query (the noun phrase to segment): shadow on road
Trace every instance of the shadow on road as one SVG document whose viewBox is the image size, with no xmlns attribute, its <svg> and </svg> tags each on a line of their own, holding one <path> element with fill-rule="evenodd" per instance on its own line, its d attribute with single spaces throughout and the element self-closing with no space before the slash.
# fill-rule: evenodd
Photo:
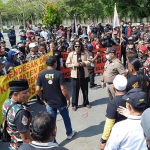
<svg viewBox="0 0 150 150">
<path fill-rule="evenodd" d="M 105 122 L 106 121 L 102 121 L 102 122 L 99 123 L 101 124 L 91 126 L 81 131 L 77 132 L 75 136 L 74 136 L 72 140 L 68 140 L 66 139 L 60 143 L 59 142 L 59 146 L 65 146 L 65 145 L 73 140 L 74 140 L 81 137 L 91 137 L 102 133 L 103 131 L 104 126 Z M 97 132 L 98 131 L 100 132 Z"/>
<path fill-rule="evenodd" d="M 109 100 L 110 102 L 109 98 L 100 98 L 102 99 L 98 99 L 92 102 L 90 102 L 90 105 L 93 106 L 97 106 L 103 104 L 108 104 Z"/>
</svg>

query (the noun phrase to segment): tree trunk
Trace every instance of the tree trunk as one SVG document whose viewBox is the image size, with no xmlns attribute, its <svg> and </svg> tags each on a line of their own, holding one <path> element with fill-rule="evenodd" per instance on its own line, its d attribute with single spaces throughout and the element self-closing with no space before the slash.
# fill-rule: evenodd
<svg viewBox="0 0 150 150">
<path fill-rule="evenodd" d="M 31 16 L 31 23 L 33 26 L 34 23 L 32 13 Z"/>
<path fill-rule="evenodd" d="M 22 11 L 23 15 L 22 13 L 23 17 L 23 22 L 24 30 L 26 28 L 25 25 L 25 15 L 24 8 L 23 6 Z"/>
<path fill-rule="evenodd" d="M 0 11 L 0 13 L 0 28 L 3 29 L 3 28 L 2 15 Z"/>
</svg>

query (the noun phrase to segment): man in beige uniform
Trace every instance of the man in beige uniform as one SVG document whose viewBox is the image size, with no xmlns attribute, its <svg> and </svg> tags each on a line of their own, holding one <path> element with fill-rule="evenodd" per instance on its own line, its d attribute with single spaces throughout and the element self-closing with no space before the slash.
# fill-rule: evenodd
<svg viewBox="0 0 150 150">
<path fill-rule="evenodd" d="M 108 47 L 106 51 L 105 50 L 106 56 L 106 58 L 107 60 L 104 67 L 104 72 L 102 76 L 101 83 L 102 88 L 104 88 L 104 80 L 107 86 L 108 94 L 111 101 L 115 96 L 115 94 L 113 86 L 113 81 L 116 76 L 116 75 L 120 74 L 125 76 L 126 75 L 124 67 L 121 62 L 116 56 L 116 50 L 112 47 Z"/>
</svg>

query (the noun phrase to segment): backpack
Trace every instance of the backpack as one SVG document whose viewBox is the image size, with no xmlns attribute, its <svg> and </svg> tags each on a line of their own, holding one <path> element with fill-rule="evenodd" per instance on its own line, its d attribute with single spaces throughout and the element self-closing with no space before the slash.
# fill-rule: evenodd
<svg viewBox="0 0 150 150">
<path fill-rule="evenodd" d="M 10 142 L 11 141 L 11 137 L 8 133 L 6 129 L 8 127 L 7 122 L 7 116 L 10 109 L 16 104 L 18 103 L 14 103 L 10 105 L 6 113 L 6 119 L 3 124 L 2 126 L 1 133 L 1 140 L 4 142 Z"/>
</svg>

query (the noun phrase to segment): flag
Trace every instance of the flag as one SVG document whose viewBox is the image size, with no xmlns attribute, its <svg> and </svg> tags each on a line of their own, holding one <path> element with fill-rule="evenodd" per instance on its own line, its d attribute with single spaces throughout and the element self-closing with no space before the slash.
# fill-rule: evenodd
<svg viewBox="0 0 150 150">
<path fill-rule="evenodd" d="M 114 13 L 114 17 L 113 28 L 120 26 L 119 24 L 119 20 L 117 11 L 116 6 L 116 2 L 115 4 Z"/>
<path fill-rule="evenodd" d="M 78 35 L 78 31 L 77 27 L 76 16 L 74 14 L 74 20 L 73 29 L 73 33 L 77 35 Z"/>
<path fill-rule="evenodd" d="M 90 23 L 88 23 L 87 30 L 87 32 L 89 40 L 90 40 L 91 29 L 90 28 Z"/>
</svg>

